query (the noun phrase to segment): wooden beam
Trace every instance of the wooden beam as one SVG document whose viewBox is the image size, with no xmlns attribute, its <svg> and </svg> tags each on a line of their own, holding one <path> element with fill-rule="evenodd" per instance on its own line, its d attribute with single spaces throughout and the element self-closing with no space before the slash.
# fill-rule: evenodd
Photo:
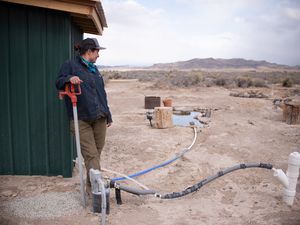
<svg viewBox="0 0 300 225">
<path fill-rule="evenodd" d="M 13 3 L 38 7 L 50 9 L 67 12 L 71 13 L 82 14 L 88 16 L 92 8 L 91 6 L 80 5 L 78 4 L 73 3 L 65 2 L 54 0 L 3 0 L 5 1 Z"/>
<path fill-rule="evenodd" d="M 103 33 L 103 27 L 97 13 L 95 8 L 92 8 L 90 12 L 89 16 L 93 21 L 96 26 L 97 29 L 100 35 L 104 34 Z"/>
<path fill-rule="evenodd" d="M 96 7 L 95 7 L 98 14 L 99 15 L 102 26 L 103 27 L 108 27 L 107 24 L 107 23 L 104 11 L 102 5 L 101 1 L 100 1 L 94 5 L 96 5 Z"/>
<path fill-rule="evenodd" d="M 84 28 L 84 32 L 86 33 L 99 34 L 99 32 L 96 27 L 92 19 L 91 18 L 83 17 L 74 17 L 72 14 L 72 21 L 79 26 Z"/>
</svg>

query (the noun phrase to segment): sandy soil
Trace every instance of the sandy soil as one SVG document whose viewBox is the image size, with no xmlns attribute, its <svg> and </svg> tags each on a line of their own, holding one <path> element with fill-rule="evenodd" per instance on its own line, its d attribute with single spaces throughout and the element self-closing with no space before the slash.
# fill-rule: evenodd
<svg viewBox="0 0 300 225">
<path fill-rule="evenodd" d="M 101 163 L 102 167 L 128 174 L 150 167 L 169 159 L 190 145 L 193 139 L 193 129 L 186 127 L 175 127 L 167 129 L 157 129 L 151 128 L 145 116 L 144 101 L 144 95 L 153 95 L 173 98 L 173 106 L 191 106 L 214 109 L 208 127 L 202 129 L 194 146 L 183 158 L 163 168 L 158 169 L 136 179 L 151 188 L 164 193 L 180 191 L 221 170 L 239 163 L 252 162 L 264 162 L 271 163 L 277 168 L 287 169 L 287 159 L 289 154 L 296 149 L 300 150 L 300 125 L 289 125 L 281 121 L 282 114 L 280 110 L 274 110 L 271 98 L 280 97 L 286 93 L 284 89 L 260 89 L 271 99 L 240 98 L 229 96 L 230 90 L 217 87 L 189 89 L 159 90 L 151 88 L 151 83 L 116 81 L 106 85 L 114 121 L 113 125 L 108 131 L 106 145 L 102 155 Z M 224 176 L 206 185 L 196 192 L 178 199 L 168 200 L 163 200 L 150 196 L 139 197 L 122 192 L 123 205 L 117 205 L 112 191 L 110 197 L 111 206 L 107 224 L 114 225 L 127 225 L 136 224 L 155 225 L 160 224 L 164 225 L 235 224 L 278 224 L 293 225 L 300 224 L 300 186 L 298 182 L 296 199 L 292 207 L 286 205 L 282 200 L 282 193 L 283 187 L 273 176 L 272 170 L 254 169 L 240 170 Z M 9 210 L 9 205 L 18 199 L 24 199 L 49 193 L 79 193 L 79 184 L 78 171 L 74 170 L 74 178 L 31 176 L 0 176 L 0 224 L 10 225 L 19 224 L 46 224 L 73 224 L 100 224 L 99 214 L 91 214 L 91 205 L 85 209 L 78 207 L 69 213 L 58 216 L 46 217 L 41 213 L 40 217 L 18 216 L 17 209 Z M 129 182 L 123 182 L 128 185 L 137 186 Z M 115 176 L 105 173 L 111 177 Z"/>
</svg>

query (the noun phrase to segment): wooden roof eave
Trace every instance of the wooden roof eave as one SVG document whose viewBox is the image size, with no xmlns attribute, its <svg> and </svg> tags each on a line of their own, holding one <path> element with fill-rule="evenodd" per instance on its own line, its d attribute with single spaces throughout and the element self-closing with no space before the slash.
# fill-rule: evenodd
<svg viewBox="0 0 300 225">
<path fill-rule="evenodd" d="M 100 1 L 92 0 L 88 1 L 72 0 L 61 0 L 63 1 L 55 0 L 5 0 L 3 1 L 19 4 L 32 6 L 50 9 L 55 10 L 62 11 L 70 13 L 73 18 L 82 17 L 88 19 L 94 28 L 92 33 L 102 35 L 104 27 L 107 27 L 106 21 L 103 9 Z M 84 32 L 89 33 L 92 31 L 83 26 L 81 28 Z"/>
</svg>

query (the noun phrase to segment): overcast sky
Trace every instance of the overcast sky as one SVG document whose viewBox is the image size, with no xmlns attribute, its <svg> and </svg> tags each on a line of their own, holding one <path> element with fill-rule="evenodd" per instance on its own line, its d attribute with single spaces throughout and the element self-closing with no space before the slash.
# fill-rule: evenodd
<svg viewBox="0 0 300 225">
<path fill-rule="evenodd" d="M 281 64 L 294 65 L 300 65 L 300 0 L 102 0 L 108 26 L 104 31 L 103 36 L 97 36 L 99 43 L 108 49 L 103 50 L 97 64 L 104 65 L 151 65 L 155 63 L 180 61 L 195 58 L 241 58 L 259 60 L 264 60 Z"/>
</svg>

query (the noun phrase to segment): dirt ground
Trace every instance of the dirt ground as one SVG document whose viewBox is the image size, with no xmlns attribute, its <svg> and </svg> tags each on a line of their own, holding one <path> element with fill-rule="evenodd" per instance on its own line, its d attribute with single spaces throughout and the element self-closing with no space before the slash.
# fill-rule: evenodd
<svg viewBox="0 0 300 225">
<path fill-rule="evenodd" d="M 201 129 L 194 147 L 180 159 L 169 165 L 146 174 L 137 178 L 137 180 L 152 189 L 165 193 L 180 191 L 221 170 L 239 163 L 256 162 L 263 162 L 270 163 L 277 168 L 287 169 L 287 159 L 289 154 L 296 150 L 300 152 L 300 125 L 288 125 L 282 121 L 282 113 L 280 109 L 275 110 L 271 99 L 284 96 L 286 91 L 280 88 L 259 90 L 268 95 L 268 99 L 230 97 L 230 90 L 218 87 L 202 87 L 191 89 L 160 90 L 151 88 L 151 83 L 141 83 L 137 81 L 110 81 L 107 86 L 107 91 L 114 122 L 112 127 L 108 129 L 106 144 L 102 154 L 101 163 L 102 167 L 127 174 L 133 173 L 153 166 L 171 158 L 190 145 L 193 139 L 193 130 L 188 127 L 176 127 L 165 129 L 157 129 L 151 128 L 145 116 L 144 97 L 148 95 L 172 98 L 174 106 L 208 108 L 213 109 L 209 126 Z M 134 224 L 157 225 L 213 225 L 220 224 L 225 225 L 240 224 L 247 225 L 254 224 L 293 225 L 300 224 L 300 186 L 298 182 L 296 199 L 292 207 L 286 205 L 282 200 L 282 194 L 283 186 L 274 178 L 271 170 L 255 168 L 236 171 L 226 175 L 204 186 L 198 191 L 181 198 L 169 200 L 162 200 L 149 195 L 140 197 L 122 192 L 123 205 L 116 205 L 114 190 L 110 196 L 110 213 L 107 219 L 107 224 L 114 225 L 130 225 Z M 69 225 L 92 225 L 100 224 L 100 216 L 91 212 L 91 203 L 85 210 L 79 206 L 65 214 L 45 216 L 41 213 L 39 217 L 21 216 L 17 213 L 17 209 L 9 210 L 8 206 L 17 200 L 53 193 L 63 193 L 67 195 L 74 193 L 79 193 L 79 182 L 78 171 L 74 170 L 74 178 L 31 176 L 0 176 L 0 224 L 7 225 L 23 224 L 28 225 L 51 225 L 56 224 Z M 122 182 L 133 187 L 138 187 L 130 181 Z M 105 173 L 109 178 L 115 175 Z M 45 201 L 45 211 L 49 204 Z"/>
</svg>

